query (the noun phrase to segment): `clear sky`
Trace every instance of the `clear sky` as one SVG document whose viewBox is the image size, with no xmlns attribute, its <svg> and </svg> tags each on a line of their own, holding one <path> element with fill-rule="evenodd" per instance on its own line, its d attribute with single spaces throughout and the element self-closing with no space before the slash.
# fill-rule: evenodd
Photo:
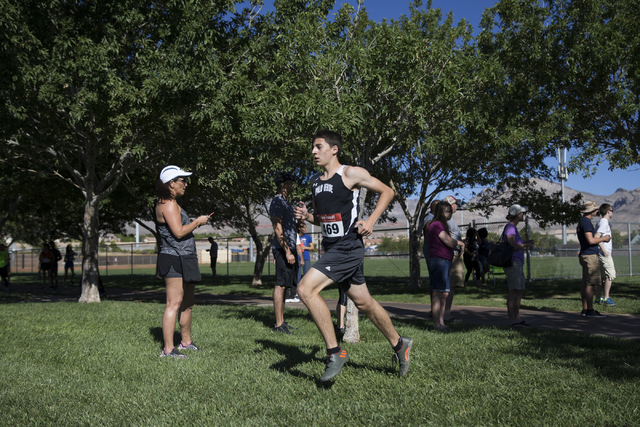
<svg viewBox="0 0 640 427">
<path fill-rule="evenodd" d="M 569 175 L 566 186 L 578 191 L 584 191 L 603 196 L 607 196 L 613 193 L 619 188 L 633 190 L 640 187 L 640 167 L 636 167 L 631 170 L 624 171 L 620 170 L 609 171 L 606 165 L 601 165 L 595 175 L 588 179 L 584 179 L 581 174 L 575 174 Z M 449 11 L 453 11 L 455 21 L 465 18 L 474 28 L 474 36 L 479 33 L 479 25 L 483 11 L 487 8 L 494 6 L 496 0 L 433 0 L 432 7 L 441 9 L 444 17 Z M 408 15 L 410 0 L 364 0 L 364 6 L 369 14 L 369 18 L 375 21 L 381 21 L 385 18 L 390 19 L 396 19 L 402 15 Z M 352 0 L 336 0 L 336 8 L 345 3 L 349 3 L 356 7 L 358 1 Z M 265 10 L 273 10 L 273 0 L 265 0 Z M 548 164 L 557 167 L 557 159 L 549 159 Z M 463 191 L 459 192 L 467 199 L 470 191 Z M 422 1 L 425 6 L 427 1 Z"/>
</svg>

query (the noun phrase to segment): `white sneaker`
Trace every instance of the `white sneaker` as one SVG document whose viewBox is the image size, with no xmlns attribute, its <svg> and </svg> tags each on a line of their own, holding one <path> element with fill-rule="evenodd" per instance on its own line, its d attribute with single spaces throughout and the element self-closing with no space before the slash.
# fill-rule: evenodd
<svg viewBox="0 0 640 427">
<path fill-rule="evenodd" d="M 290 303 L 295 302 L 294 299 L 288 298 L 290 299 L 285 299 L 285 303 Z"/>
</svg>

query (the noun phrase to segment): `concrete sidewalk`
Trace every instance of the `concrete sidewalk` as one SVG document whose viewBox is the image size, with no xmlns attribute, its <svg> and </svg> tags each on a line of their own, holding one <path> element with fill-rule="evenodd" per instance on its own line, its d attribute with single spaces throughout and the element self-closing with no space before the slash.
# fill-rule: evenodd
<svg viewBox="0 0 640 427">
<path fill-rule="evenodd" d="M 532 328 L 568 331 L 640 340 L 640 316 L 625 314 L 607 314 L 605 318 L 587 318 L 580 316 L 580 312 L 541 311 L 537 310 L 521 310 L 521 316 L 529 322 Z M 9 292 L 0 291 L 0 303 L 23 302 L 36 302 L 77 301 L 78 287 L 61 287 L 56 290 L 44 289 L 38 286 L 20 285 L 10 287 Z M 451 313 L 459 320 L 470 324 L 509 327 L 506 308 L 454 306 Z M 196 304 L 213 304 L 259 306 L 269 307 L 273 305 L 270 297 L 260 296 L 226 295 L 199 293 L 196 297 Z M 401 303 L 379 301 L 391 316 L 428 320 L 429 304 Z M 138 300 L 165 300 L 165 292 L 157 290 L 152 291 L 108 288 L 107 298 L 113 300 L 133 301 Z M 305 309 L 304 303 L 287 303 L 287 307 Z M 329 298 L 326 303 L 333 310 L 338 302 Z"/>
</svg>

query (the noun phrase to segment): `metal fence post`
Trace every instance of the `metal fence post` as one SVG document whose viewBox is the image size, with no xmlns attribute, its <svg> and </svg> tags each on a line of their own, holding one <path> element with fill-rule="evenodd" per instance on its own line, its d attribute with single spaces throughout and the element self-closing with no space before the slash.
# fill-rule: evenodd
<svg viewBox="0 0 640 427">
<path fill-rule="evenodd" d="M 227 277 L 229 277 L 229 268 L 230 258 L 229 251 L 230 253 L 229 244 L 229 239 L 228 236 L 226 240 L 227 254 Z"/>
<path fill-rule="evenodd" d="M 631 233 L 631 223 L 627 223 L 628 233 L 628 246 L 629 266 L 629 275 L 633 277 L 632 266 L 632 254 Z"/>
<path fill-rule="evenodd" d="M 130 246 L 130 253 L 131 271 L 131 275 L 133 275 L 133 268 L 134 260 L 133 247 L 133 243 L 131 243 Z"/>
<path fill-rule="evenodd" d="M 527 268 L 527 278 L 529 283 L 533 282 L 532 281 L 531 274 L 530 251 L 528 247 L 527 247 L 525 252 L 526 256 Z M 525 216 L 525 240 L 529 240 L 529 218 Z"/>
</svg>

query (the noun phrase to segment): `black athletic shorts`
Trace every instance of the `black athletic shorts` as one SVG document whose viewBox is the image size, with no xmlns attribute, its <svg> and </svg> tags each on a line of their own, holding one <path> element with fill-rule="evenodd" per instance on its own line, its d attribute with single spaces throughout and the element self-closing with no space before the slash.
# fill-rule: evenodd
<svg viewBox="0 0 640 427">
<path fill-rule="evenodd" d="M 323 273 L 333 281 L 338 284 L 343 291 L 347 292 L 352 284 L 365 284 L 362 265 L 365 251 L 363 242 L 360 237 L 355 239 L 341 240 L 329 247 L 319 260 L 313 264 L 313 268 Z"/>
<path fill-rule="evenodd" d="M 297 286 L 297 279 L 299 264 L 298 266 L 297 255 L 295 264 L 289 264 L 286 259 L 286 254 L 284 250 L 280 248 L 273 248 L 272 252 L 275 260 L 276 270 L 276 277 L 275 286 L 278 286 L 290 288 Z"/>
<path fill-rule="evenodd" d="M 159 275 L 164 278 L 182 278 L 182 265 L 179 256 L 176 256 L 164 253 L 159 253 L 157 260 L 157 270 Z"/>
</svg>

